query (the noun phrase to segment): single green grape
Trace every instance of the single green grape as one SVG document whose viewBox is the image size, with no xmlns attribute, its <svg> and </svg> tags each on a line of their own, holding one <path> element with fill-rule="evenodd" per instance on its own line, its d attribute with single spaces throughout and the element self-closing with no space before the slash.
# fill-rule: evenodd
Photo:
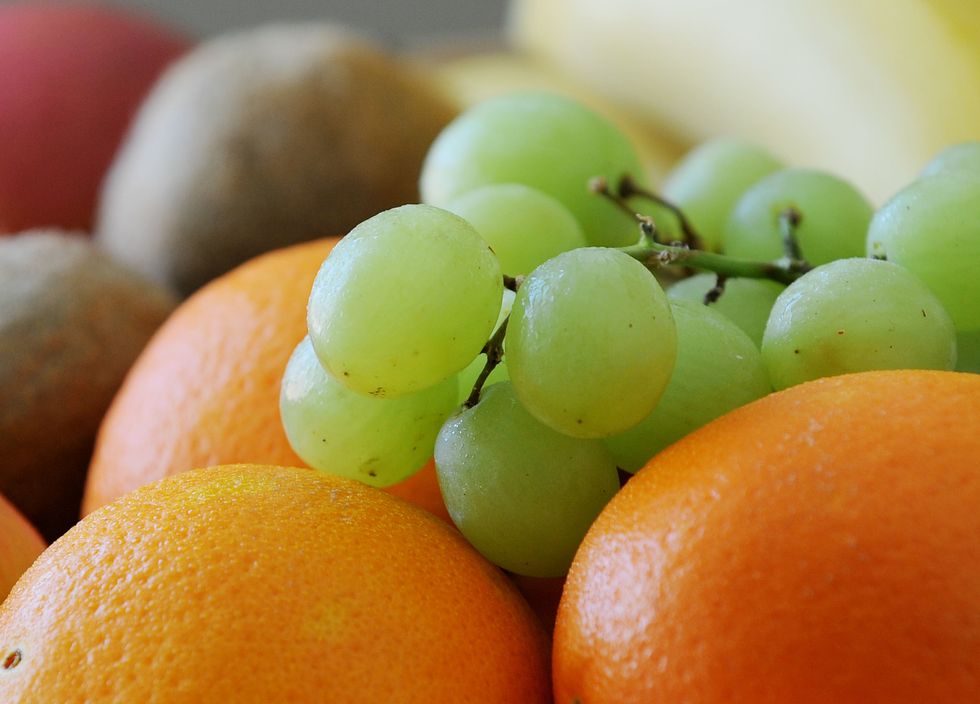
<svg viewBox="0 0 980 704">
<path fill-rule="evenodd" d="M 489 184 L 519 183 L 535 188 L 557 199 L 576 217 L 589 244 L 620 246 L 636 243 L 640 236 L 634 219 L 600 197 L 589 193 L 589 182 L 600 175 L 613 184 L 627 174 L 642 182 L 643 168 L 631 144 L 617 128 L 589 109 L 566 97 L 543 93 L 520 93 L 489 99 L 467 110 L 447 127 L 435 140 L 424 162 L 420 185 L 424 202 L 444 207 L 464 193 Z"/>
<path fill-rule="evenodd" d="M 817 378 L 862 371 L 892 369 L 952 369 L 956 360 L 956 340 L 952 321 L 940 302 L 912 273 L 897 264 L 872 259 L 852 258 L 837 261 L 817 267 L 787 287 L 775 303 L 764 335 L 761 353 L 774 388 L 780 389 Z"/>
<path fill-rule="evenodd" d="M 703 143 L 687 153 L 668 175 L 661 189 L 663 197 L 681 209 L 701 238 L 704 248 L 717 251 L 721 246 L 725 225 L 737 200 L 752 185 L 767 175 L 782 168 L 781 162 L 759 146 L 735 138 L 717 138 Z M 676 222 L 667 227 L 675 240 L 681 230 Z M 655 218 L 659 221 L 672 216 L 662 214 Z"/>
<path fill-rule="evenodd" d="M 539 266 L 526 278 L 517 293 L 506 334 L 506 356 L 509 374 L 520 399 L 534 416 L 557 431 L 576 437 L 597 438 L 619 433 L 637 423 L 653 409 L 668 382 L 676 357 L 676 333 L 667 298 L 654 277 L 644 266 L 621 251 L 603 248 L 585 248 L 563 253 Z"/>
<path fill-rule="evenodd" d="M 731 256 L 762 261 L 776 260 L 785 255 L 780 225 L 781 214 L 791 207 L 803 217 L 795 232 L 804 260 L 815 266 L 838 259 L 863 256 L 865 250 L 864 241 L 873 211 L 868 201 L 851 185 L 838 177 L 820 171 L 803 169 L 785 169 L 766 176 L 744 193 L 734 206 L 725 228 L 723 250 Z"/>
<path fill-rule="evenodd" d="M 344 385 L 359 393 L 391 398 L 433 386 L 464 368 L 483 349 L 501 305 L 502 276 L 498 261 L 476 230 L 459 216 L 429 205 L 409 205 L 382 212 L 357 226 L 335 246 L 316 276 L 309 300 L 307 322 L 312 343 L 323 366 Z"/>
<path fill-rule="evenodd" d="M 867 235 L 867 251 L 874 256 L 882 256 L 906 268 L 927 285 L 939 299 L 952 318 L 958 332 L 962 334 L 980 331 L 980 275 L 977 268 L 980 263 L 980 172 L 973 174 L 961 171 L 950 171 L 916 181 L 895 195 L 875 214 Z"/>
<path fill-rule="evenodd" d="M 423 466 L 431 458 L 439 428 L 457 406 L 457 383 L 454 377 L 419 392 L 392 399 L 379 399 L 352 392 L 323 370 L 307 336 L 295 349 L 284 372 L 280 394 L 280 415 L 289 443 L 298 456 L 309 465 L 324 472 L 355 479 L 374 486 L 387 486 L 405 479 Z"/>
<path fill-rule="evenodd" d="M 565 575 L 577 548 L 594 519 L 620 486 L 614 461 L 599 441 L 570 438 L 538 422 L 519 402 L 509 381 L 485 388 L 478 404 L 450 418 L 439 433 L 434 454 L 439 484 L 450 516 L 467 540 L 490 561 L 514 573 L 538 577 Z"/>
<path fill-rule="evenodd" d="M 459 386 L 459 404 L 463 403 L 468 399 L 479 376 L 482 372 L 487 362 L 487 355 L 481 352 L 473 361 L 458 374 Z M 516 294 L 509 289 L 504 289 L 502 303 L 497 322 L 494 327 L 495 333 L 503 322 L 510 314 Z M 507 370 L 506 359 L 502 359 L 494 368 L 484 383 L 484 387 L 502 381 L 509 380 L 509 374 Z"/>
<path fill-rule="evenodd" d="M 710 304 L 710 307 L 727 317 L 746 333 L 758 348 L 761 344 L 764 330 L 774 302 L 785 286 L 777 282 L 764 279 L 732 278 L 725 282 L 723 293 L 718 300 Z M 683 300 L 698 302 L 703 302 L 705 295 L 716 285 L 717 277 L 713 274 L 697 274 L 672 284 L 666 291 L 668 298 L 672 302 Z"/>
<path fill-rule="evenodd" d="M 920 179 L 936 175 L 941 173 L 956 172 L 967 174 L 980 175 L 980 141 L 973 141 L 953 145 L 938 153 L 923 169 L 919 176 Z"/>
<path fill-rule="evenodd" d="M 467 220 L 483 237 L 497 256 L 503 272 L 512 276 L 527 274 L 538 265 L 562 252 L 586 246 L 585 237 L 578 222 L 568 209 L 555 199 L 537 190 L 521 184 L 494 184 L 472 190 L 451 201 L 445 208 Z"/>
<path fill-rule="evenodd" d="M 671 306 L 677 330 L 677 361 L 669 383 L 655 409 L 637 425 L 623 433 L 604 439 L 619 467 L 631 473 L 639 470 L 657 453 L 684 436 L 727 412 L 764 396 L 772 390 L 759 350 L 743 331 L 725 316 L 702 303 L 685 300 L 673 300 Z"/>
</svg>

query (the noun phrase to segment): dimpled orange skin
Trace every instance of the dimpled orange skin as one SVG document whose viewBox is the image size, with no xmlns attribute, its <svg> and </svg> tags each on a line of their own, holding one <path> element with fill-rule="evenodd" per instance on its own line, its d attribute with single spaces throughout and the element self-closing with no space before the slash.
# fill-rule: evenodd
<svg viewBox="0 0 980 704">
<path fill-rule="evenodd" d="M 4 600 L 14 583 L 44 549 L 46 544 L 34 527 L 22 516 L 10 502 L 0 495 L 0 603 Z"/>
<path fill-rule="evenodd" d="M 553 669 L 557 703 L 639 702 L 889 702 L 979 702 L 980 693 L 980 375 L 902 371 L 858 374 L 816 381 L 770 396 L 715 421 L 659 455 L 629 482 L 594 523 L 573 563 L 559 610 L 555 634 Z"/>
<path fill-rule="evenodd" d="M 551 701 L 546 637 L 526 604 L 503 574 L 484 560 L 453 529 L 432 515 L 369 486 L 303 469 L 237 465 L 183 473 L 146 487 L 88 516 L 48 550 L 22 578 L 0 610 L 0 702 L 127 702 L 179 704 L 186 702 L 338 702 L 427 702 L 534 703 Z M 16 667 L 2 667 L 15 652 Z"/>
<path fill-rule="evenodd" d="M 86 514 L 145 484 L 190 469 L 244 461 L 302 467 L 303 461 L 293 452 L 282 428 L 279 413 L 279 389 L 283 371 L 296 344 L 306 335 L 306 307 L 314 277 L 338 238 L 330 238 L 285 248 L 259 256 L 207 285 L 185 301 L 155 335 L 130 372 L 101 425 L 87 479 L 82 514 Z M 421 472 L 387 490 L 449 521 L 431 461 Z"/>
</svg>

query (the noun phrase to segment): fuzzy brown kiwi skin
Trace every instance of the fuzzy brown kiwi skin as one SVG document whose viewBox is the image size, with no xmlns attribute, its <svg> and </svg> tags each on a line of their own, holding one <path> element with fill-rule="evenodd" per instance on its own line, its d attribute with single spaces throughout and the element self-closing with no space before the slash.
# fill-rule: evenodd
<svg viewBox="0 0 980 704">
<path fill-rule="evenodd" d="M 78 520 L 85 477 L 99 424 L 123 378 L 152 334 L 172 311 L 176 302 L 171 294 L 111 260 L 82 235 L 37 231 L 0 238 L 0 492 L 19 508 L 50 543 Z"/>
<path fill-rule="evenodd" d="M 418 176 L 429 145 L 456 112 L 427 80 L 365 41 L 331 25 L 275 25 L 223 37 L 207 42 L 171 68 L 145 103 L 105 185 L 97 228 L 97 239 L 121 259 L 184 296 L 233 267 L 270 249 L 346 231 L 382 210 L 418 200 Z"/>
</svg>

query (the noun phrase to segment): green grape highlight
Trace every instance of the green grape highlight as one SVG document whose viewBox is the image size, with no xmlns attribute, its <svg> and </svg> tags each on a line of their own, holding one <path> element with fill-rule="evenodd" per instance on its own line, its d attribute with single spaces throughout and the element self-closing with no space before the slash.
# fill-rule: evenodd
<svg viewBox="0 0 980 704">
<path fill-rule="evenodd" d="M 503 272 L 513 276 L 527 274 L 538 265 L 562 252 L 586 246 L 585 237 L 577 221 L 567 208 L 553 198 L 535 189 L 519 184 L 496 184 L 472 190 L 451 201 L 445 208 L 467 220 L 485 239 L 498 258 Z"/>
<path fill-rule="evenodd" d="M 526 278 L 517 293 L 506 334 L 506 355 L 508 370 L 518 396 L 532 414 L 550 427 L 574 437 L 597 438 L 619 433 L 637 423 L 653 409 L 668 382 L 676 356 L 676 333 L 667 298 L 654 277 L 644 266 L 623 252 L 602 248 L 584 248 L 561 254 L 538 267 Z"/>
<path fill-rule="evenodd" d="M 920 179 L 943 173 L 957 172 L 966 175 L 980 176 L 980 141 L 973 141 L 953 145 L 940 152 L 925 166 L 919 176 Z"/>
<path fill-rule="evenodd" d="M 410 205 L 388 210 L 360 224 L 336 245 L 316 276 L 310 296 L 307 319 L 310 337 L 322 365 L 340 382 L 354 391 L 390 399 L 432 386 L 463 369 L 484 346 L 501 306 L 502 274 L 496 257 L 473 227 L 452 213 L 427 205 Z"/>
<path fill-rule="evenodd" d="M 764 363 L 775 388 L 780 389 L 817 378 L 861 371 L 892 369 L 952 369 L 956 359 L 955 333 L 952 321 L 940 302 L 915 276 L 897 264 L 872 259 L 855 258 L 837 261 L 815 268 L 787 287 L 775 303 L 764 336 L 761 350 Z"/>
<path fill-rule="evenodd" d="M 588 192 L 590 179 L 601 175 L 613 184 L 626 173 L 642 181 L 643 170 L 636 153 L 621 132 L 599 115 L 568 98 L 544 93 L 522 93 L 489 99 L 469 109 L 450 124 L 435 140 L 424 162 L 420 185 L 424 202 L 444 207 L 461 195 L 476 188 L 492 184 L 519 183 L 535 188 L 557 199 L 575 216 L 590 244 L 609 246 L 629 245 L 637 241 L 638 234 L 634 220 L 603 199 Z"/>
<path fill-rule="evenodd" d="M 725 224 L 738 198 L 751 186 L 765 176 L 784 167 L 778 160 L 759 146 L 735 138 L 718 138 L 703 143 L 687 153 L 668 175 L 661 189 L 663 197 L 680 208 L 701 237 L 704 248 L 717 251 L 721 246 Z M 676 222 L 666 225 L 665 229 L 677 240 L 680 229 Z M 658 223 L 670 221 L 670 214 L 654 215 Z"/>
<path fill-rule="evenodd" d="M 766 324 L 774 302 L 785 287 L 780 283 L 764 279 L 733 278 L 726 281 L 722 295 L 710 307 L 727 317 L 749 336 L 756 346 L 760 346 Z M 705 295 L 715 286 L 717 279 L 716 275 L 705 273 L 692 276 L 677 282 L 667 289 L 667 296 L 672 302 L 684 300 L 703 303 Z"/>
<path fill-rule="evenodd" d="M 454 376 L 423 391 L 393 399 L 379 399 L 359 394 L 348 389 L 324 371 L 307 336 L 295 349 L 286 367 L 280 391 L 280 415 L 290 445 L 303 461 L 320 471 L 359 480 L 374 486 L 387 486 L 405 479 L 423 466 L 432 455 L 436 437 L 442 424 L 456 407 L 457 383 Z"/>
<path fill-rule="evenodd" d="M 533 418 L 519 402 L 509 381 L 486 387 L 478 404 L 449 419 L 439 434 L 434 453 L 439 483 L 449 514 L 466 539 L 491 562 L 518 574 L 540 577 L 565 575 L 576 549 L 594 519 L 620 486 L 614 461 L 599 441 L 576 439 L 558 433 Z"/>
<path fill-rule="evenodd" d="M 851 185 L 838 177 L 820 171 L 803 169 L 786 169 L 771 174 L 755 184 L 738 200 L 725 227 L 723 250 L 731 256 L 762 261 L 779 260 L 784 254 L 780 224 L 780 214 L 792 207 L 803 217 L 796 231 L 796 237 L 804 257 L 810 264 L 817 265 L 838 259 L 863 256 L 865 249 L 864 241 L 873 211 L 867 200 Z"/>
<path fill-rule="evenodd" d="M 655 409 L 637 425 L 623 433 L 604 439 L 619 467 L 629 472 L 635 472 L 644 466 L 650 458 L 675 441 L 727 412 L 764 396 L 772 390 L 758 348 L 740 328 L 722 314 L 701 303 L 676 299 L 670 303 L 677 330 L 677 360 L 669 383 Z"/>
</svg>

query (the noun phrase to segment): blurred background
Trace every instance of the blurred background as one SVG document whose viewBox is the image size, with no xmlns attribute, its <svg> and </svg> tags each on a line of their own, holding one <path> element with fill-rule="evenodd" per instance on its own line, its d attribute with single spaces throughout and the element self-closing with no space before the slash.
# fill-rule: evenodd
<svg viewBox="0 0 980 704">
<path fill-rule="evenodd" d="M 252 26 L 266 21 L 319 19 L 341 22 L 358 28 L 383 40 L 390 46 L 413 48 L 431 41 L 454 39 L 493 40 L 500 36 L 506 11 L 507 0 L 424 0 L 413 2 L 338 0 L 282 0 L 274 3 L 236 0 L 112 0 L 112 4 L 135 10 L 152 13 L 195 34 L 203 36 L 234 28 Z"/>
</svg>

